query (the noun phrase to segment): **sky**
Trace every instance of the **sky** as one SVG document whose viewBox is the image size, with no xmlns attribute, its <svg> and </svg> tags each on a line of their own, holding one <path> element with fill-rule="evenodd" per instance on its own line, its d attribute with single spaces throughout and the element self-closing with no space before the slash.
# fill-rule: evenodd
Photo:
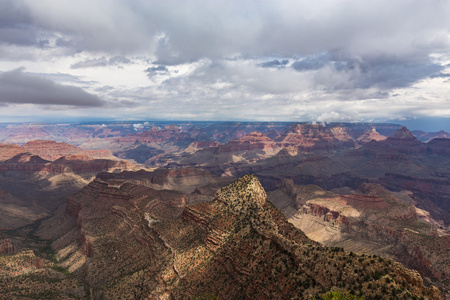
<svg viewBox="0 0 450 300">
<path fill-rule="evenodd" d="M 348 0 L 294 1 L 178 0 L 157 1 L 149 0 L 0 0 L 0 122 L 101 120 L 205 120 L 355 122 L 377 122 L 427 120 L 439 119 L 441 124 L 450 123 L 450 0 L 380 0 L 374 1 Z"/>
</svg>

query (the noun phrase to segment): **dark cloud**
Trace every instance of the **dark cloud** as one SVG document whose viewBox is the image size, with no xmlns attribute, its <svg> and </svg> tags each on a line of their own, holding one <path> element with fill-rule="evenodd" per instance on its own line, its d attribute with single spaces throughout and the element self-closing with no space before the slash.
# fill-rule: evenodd
<svg viewBox="0 0 450 300">
<path fill-rule="evenodd" d="M 169 73 L 169 71 L 167 67 L 162 65 L 158 65 L 160 66 L 150 67 L 145 70 L 145 73 L 146 71 L 148 77 L 151 78 L 156 75 L 168 75 Z"/>
<path fill-rule="evenodd" d="M 104 57 L 96 59 L 91 59 L 83 61 L 78 62 L 69 66 L 73 69 L 84 68 L 96 67 L 113 66 L 119 66 L 125 64 L 129 64 L 131 61 L 125 57 L 121 56 L 115 56 L 108 59 Z"/>
<path fill-rule="evenodd" d="M 406 87 L 422 79 L 429 77 L 443 69 L 441 65 L 434 64 L 429 62 L 425 62 L 421 63 L 408 63 L 380 64 L 368 67 L 367 71 L 361 74 L 357 81 L 358 87 L 365 88 L 373 87 L 373 86 L 384 89 L 388 89 Z"/>
<path fill-rule="evenodd" d="M 49 48 L 49 42 L 48 38 L 42 38 L 53 36 L 53 34 L 42 28 L 36 27 L 33 21 L 33 18 L 28 8 L 20 5 L 20 1 L 0 0 L 0 44 L 6 44 L 22 46 L 34 46 L 40 48 Z"/>
<path fill-rule="evenodd" d="M 163 66 L 159 65 L 161 66 L 154 67 L 150 67 L 145 70 L 145 72 L 151 73 L 152 72 L 168 72 L 168 71 L 167 67 Z"/>
<path fill-rule="evenodd" d="M 331 56 L 328 54 L 318 54 L 320 55 L 315 55 L 307 57 L 301 60 L 296 61 L 292 64 L 292 68 L 293 68 L 298 71 L 312 70 L 316 70 L 321 68 L 325 66 L 326 64 L 331 63 Z"/>
<path fill-rule="evenodd" d="M 114 56 L 108 60 L 109 64 L 114 65 L 124 64 L 128 64 L 131 63 L 131 60 L 126 58 L 127 57 L 119 56 Z"/>
<path fill-rule="evenodd" d="M 15 77 L 26 88 L 14 90 L 14 95 L 22 95 L 30 91 L 33 80 L 45 80 L 50 90 L 62 89 L 60 84 L 85 86 L 108 99 L 108 104 L 97 110 L 123 116 L 127 114 L 157 112 L 157 116 L 186 116 L 187 111 L 194 119 L 197 111 L 203 110 L 203 118 L 210 119 L 219 114 L 225 119 L 240 116 L 239 111 L 249 111 L 258 106 L 256 114 L 281 119 L 309 115 L 325 118 L 353 118 L 358 110 L 364 118 L 392 113 L 406 115 L 414 109 L 423 114 L 448 114 L 441 107 L 449 87 L 414 83 L 431 78 L 448 77 L 450 45 L 450 1 L 392 0 L 369 1 L 351 0 L 296 1 L 286 0 L 273 1 L 135 0 L 131 1 L 109 0 L 106 5 L 104 0 L 41 0 L 0 0 L 0 60 L 9 65 L 15 61 L 35 72 L 49 72 L 49 74 L 5 72 L 2 76 L 1 103 L 6 103 L 4 91 L 12 89 L 10 82 L 6 85 L 4 75 Z M 115 102 L 130 100 L 143 105 L 132 110 L 115 109 Z M 34 101 L 30 93 L 10 102 L 46 102 L 47 96 L 40 96 Z M 109 69 L 92 72 L 89 68 L 112 67 L 115 71 L 112 77 Z M 426 94 L 438 108 L 430 108 L 430 102 L 418 99 Z M 59 75 L 72 72 L 80 75 L 78 79 Z M 77 71 L 67 70 L 67 61 Z M 46 84 L 34 82 L 42 89 Z M 14 104 L 4 110 L 16 109 Z"/>
<path fill-rule="evenodd" d="M 439 72 L 441 73 L 433 74 L 429 77 L 431 78 L 446 78 L 450 77 L 450 73 L 445 73 Z"/>
<path fill-rule="evenodd" d="M 259 64 L 260 67 L 267 68 L 278 68 L 286 66 L 289 62 L 289 60 L 288 59 L 284 59 L 282 60 L 275 60 L 269 61 Z"/>
<path fill-rule="evenodd" d="M 297 55 L 307 55 L 335 49 L 347 49 L 355 54 L 367 58 L 384 52 L 410 61 L 414 58 L 427 56 L 432 51 L 447 51 L 449 46 L 449 17 L 450 5 L 448 1 L 434 1 L 430 3 L 419 0 L 407 0 L 394 1 L 382 0 L 370 3 L 350 0 L 343 3 L 336 1 L 324 1 L 316 4 L 306 1 L 264 1 L 260 2 L 248 1 L 205 2 L 201 0 L 185 1 L 149 1 L 145 0 L 129 1 L 110 0 L 107 5 L 99 0 L 73 2 L 62 0 L 55 3 L 28 0 L 18 1 L 16 6 L 12 0 L 2 0 L 10 6 L 17 7 L 7 23 L 10 28 L 32 24 L 34 29 L 50 33 L 57 32 L 63 36 L 64 45 L 87 51 L 101 51 L 123 55 L 152 51 L 158 63 L 173 64 L 196 61 L 205 57 L 215 59 L 236 55 L 293 57 Z"/>
<path fill-rule="evenodd" d="M 29 46 L 33 45 L 40 46 L 39 41 L 37 37 L 37 32 L 31 28 L 27 27 L 11 28 L 0 28 L 0 41 L 1 43 L 18 45 L 23 46 Z"/>
<path fill-rule="evenodd" d="M 347 85 L 340 86 L 332 81 L 335 79 L 331 76 L 329 78 L 318 76 L 319 80 L 315 83 L 325 86 L 332 90 L 355 88 L 365 89 L 374 87 L 387 90 L 395 88 L 406 87 L 422 79 L 429 77 L 439 76 L 435 74 L 443 69 L 443 66 L 433 63 L 428 59 L 423 61 L 413 62 L 389 59 L 383 57 L 366 61 L 359 57 L 350 57 L 338 52 L 328 52 L 320 54 L 308 56 L 296 61 L 292 64 L 292 68 L 299 72 L 308 71 L 316 71 L 320 73 L 322 69 L 328 68 L 331 72 L 348 78 Z"/>
<path fill-rule="evenodd" d="M 0 102 L 5 103 L 21 103 L 40 104 L 63 105 L 86 107 L 96 107 L 104 105 L 106 103 L 96 96 L 88 93 L 82 89 L 77 87 L 69 86 L 58 84 L 50 80 L 36 76 L 31 75 L 23 72 L 23 68 L 1 73 L 0 74 Z"/>
</svg>

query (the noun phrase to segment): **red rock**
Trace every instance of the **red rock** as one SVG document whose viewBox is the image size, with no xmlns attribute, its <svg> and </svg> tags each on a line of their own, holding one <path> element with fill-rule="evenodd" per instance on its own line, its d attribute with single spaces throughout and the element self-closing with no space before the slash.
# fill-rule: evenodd
<svg viewBox="0 0 450 300">
<path fill-rule="evenodd" d="M 427 152 L 433 155 L 439 155 L 450 156 L 450 138 L 435 138 L 426 144 L 427 148 Z"/>
<path fill-rule="evenodd" d="M 413 132 L 412 130 L 412 134 L 422 142 L 424 142 L 426 143 L 438 138 L 441 139 L 450 139 L 450 134 L 442 130 L 438 132 L 426 132 L 418 130 L 414 130 Z"/>
<path fill-rule="evenodd" d="M 36 141 L 31 141 L 25 144 L 22 148 L 27 152 L 29 152 L 48 160 L 55 160 L 63 156 L 70 154 L 82 152 L 83 150 L 73 145 L 68 144 L 63 142 L 62 143 L 58 143 L 54 141 L 48 140 L 34 140 Z"/>
<path fill-rule="evenodd" d="M 22 148 L 20 146 L 16 145 L 8 144 L 4 144 L 0 143 L 0 161 L 3 161 L 11 158 L 19 154 L 24 152 Z"/>
<path fill-rule="evenodd" d="M 37 269 L 41 269 L 45 268 L 45 263 L 41 258 L 37 257 L 34 260 L 33 264 Z"/>
<path fill-rule="evenodd" d="M 356 143 L 351 136 L 346 133 L 345 128 L 341 127 L 328 127 L 321 124 L 295 124 L 287 134 L 281 135 L 274 140 L 279 146 L 284 147 L 294 146 L 307 151 L 314 150 L 333 150 L 345 147 L 352 147 L 356 146 Z"/>
<path fill-rule="evenodd" d="M 231 152 L 244 151 L 248 151 L 256 149 L 258 150 L 271 149 L 276 147 L 276 145 L 273 140 L 272 140 L 263 134 L 258 132 L 253 132 L 237 139 L 229 142 L 219 147 L 219 152 Z"/>
<path fill-rule="evenodd" d="M 14 246 L 9 239 L 6 239 L 0 242 L 0 253 L 7 254 L 13 254 L 17 251 L 16 250 Z"/>
<path fill-rule="evenodd" d="M 371 141 L 381 141 L 386 139 L 387 137 L 384 136 L 378 133 L 375 128 L 371 128 L 373 129 L 367 131 L 356 140 L 360 143 L 367 143 Z"/>
</svg>

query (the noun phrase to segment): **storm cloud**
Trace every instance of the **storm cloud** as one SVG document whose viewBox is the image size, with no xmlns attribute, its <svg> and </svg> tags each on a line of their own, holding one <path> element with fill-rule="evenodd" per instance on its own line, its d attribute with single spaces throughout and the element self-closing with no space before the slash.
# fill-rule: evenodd
<svg viewBox="0 0 450 300">
<path fill-rule="evenodd" d="M 360 1 L 341 1 L 327 0 L 318 2 L 304 1 L 239 1 L 207 2 L 199 0 L 189 1 L 142 1 L 96 0 L 92 1 L 46 0 L 39 1 L 27 0 L 1 0 L 2 7 L 7 7 L 8 17 L 5 26 L 10 30 L 19 30 L 13 34 L 5 34 L 11 43 L 23 43 L 36 42 L 36 32 L 46 35 L 57 35 L 69 45 L 82 51 L 102 51 L 110 53 L 140 53 L 151 50 L 160 61 L 175 62 L 192 62 L 205 57 L 214 58 L 228 57 L 238 53 L 245 56 L 278 55 L 288 57 L 318 53 L 334 49 L 347 49 L 355 55 L 373 57 L 381 54 L 394 57 L 401 55 L 403 60 L 427 56 L 430 50 L 445 50 L 449 47 L 448 26 L 449 4 L 445 1 L 412 1 L 400 0 L 395 2 L 384 0 L 369 3 Z"/>
<path fill-rule="evenodd" d="M 28 103 L 32 104 L 63 105 L 86 107 L 97 107 L 105 104 L 99 97 L 88 93 L 82 89 L 77 87 L 69 86 L 58 84 L 50 80 L 25 73 L 22 68 L 6 72 L 0 74 L 0 102 L 13 104 L 19 104 Z"/>
<path fill-rule="evenodd" d="M 349 85 L 342 85 L 341 88 L 360 88 L 365 89 L 373 87 L 388 90 L 401 87 L 406 87 L 422 79 L 429 77 L 439 77 L 437 74 L 446 67 L 428 60 L 411 62 L 400 60 L 387 60 L 382 59 L 378 60 L 365 61 L 361 58 L 349 57 L 338 57 L 334 54 L 330 53 L 319 53 L 321 54 L 308 56 L 296 61 L 292 64 L 292 68 L 299 72 L 314 71 L 320 74 L 322 69 L 327 69 L 336 74 L 349 78 Z M 325 79 L 317 82 L 334 90 L 340 89 L 340 86 L 334 84 L 331 80 L 328 83 Z"/>
<path fill-rule="evenodd" d="M 113 116 L 120 119 L 131 117 L 201 119 L 225 119 L 247 118 L 262 120 L 374 120 L 429 116 L 450 117 L 448 75 L 450 71 L 450 2 L 435 0 L 362 1 L 354 0 L 292 1 L 288 0 L 270 1 L 137 0 L 133 1 L 111 0 L 0 0 L 0 60 L 3 70 L 12 70 L 24 65 L 30 73 L 19 70 L 1 73 L 1 103 L 46 103 L 88 107 L 84 114 Z M 50 74 L 65 74 L 78 80 L 58 79 Z M 5 83 L 5 76 L 15 77 L 20 84 Z M 121 104 L 120 110 L 108 105 L 102 99 Z"/>
</svg>

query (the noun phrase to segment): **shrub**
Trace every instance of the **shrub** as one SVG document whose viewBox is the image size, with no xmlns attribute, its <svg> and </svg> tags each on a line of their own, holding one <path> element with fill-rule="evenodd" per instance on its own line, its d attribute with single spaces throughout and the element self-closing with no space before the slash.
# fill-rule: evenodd
<svg viewBox="0 0 450 300">
<path fill-rule="evenodd" d="M 351 292 L 337 291 L 331 291 L 327 293 L 322 295 L 319 297 L 316 296 L 316 297 L 312 299 L 320 300 L 363 300 L 366 298 L 363 296 L 361 297 L 351 294 Z"/>
</svg>

